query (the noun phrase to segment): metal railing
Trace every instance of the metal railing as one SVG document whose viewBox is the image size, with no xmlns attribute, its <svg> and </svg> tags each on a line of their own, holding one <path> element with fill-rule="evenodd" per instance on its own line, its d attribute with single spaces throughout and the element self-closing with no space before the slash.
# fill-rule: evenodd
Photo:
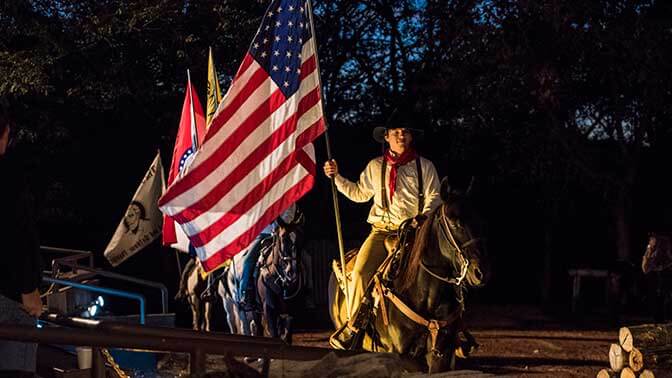
<svg viewBox="0 0 672 378">
<path fill-rule="evenodd" d="M 301 361 L 318 360 L 330 353 L 334 353 L 338 356 L 353 356 L 360 352 L 340 351 L 324 348 L 290 346 L 280 341 L 266 338 L 211 333 L 207 334 L 189 330 L 158 327 L 138 326 L 100 321 L 84 320 L 82 325 L 89 329 L 55 328 L 37 328 L 29 326 L 0 325 L 0 339 L 28 342 L 99 347 L 110 347 L 126 349 L 188 353 L 190 357 L 190 376 L 202 376 L 205 372 L 206 354 L 241 356 L 252 356 L 262 358 Z"/>
<path fill-rule="evenodd" d="M 159 289 L 161 293 L 162 314 L 168 313 L 168 288 L 163 284 L 158 282 L 141 279 L 134 277 L 99 269 L 93 268 L 93 254 L 89 251 L 41 246 L 42 250 L 53 252 L 71 253 L 71 256 L 60 257 L 52 260 L 52 273 L 55 277 L 62 267 L 67 267 L 75 271 L 80 270 L 104 277 L 133 283 L 144 286 Z M 89 261 L 88 266 L 79 265 L 79 261 L 87 257 Z"/>
<path fill-rule="evenodd" d="M 69 286 L 87 291 L 95 292 L 115 296 L 136 300 L 139 302 L 139 315 L 141 324 L 145 324 L 146 302 L 144 296 L 134 293 L 113 289 L 101 287 L 89 284 L 85 284 L 74 281 L 43 277 L 43 281 L 54 284 Z"/>
<path fill-rule="evenodd" d="M 67 256 L 61 257 L 52 260 L 52 270 L 53 268 L 53 261 L 71 261 L 76 263 L 83 259 L 88 259 L 88 266 L 93 268 L 94 264 L 94 260 L 93 253 L 90 251 L 62 248 L 46 246 L 40 246 L 41 250 L 50 252 L 65 253 L 70 254 Z M 56 272 L 54 269 L 54 273 Z"/>
</svg>

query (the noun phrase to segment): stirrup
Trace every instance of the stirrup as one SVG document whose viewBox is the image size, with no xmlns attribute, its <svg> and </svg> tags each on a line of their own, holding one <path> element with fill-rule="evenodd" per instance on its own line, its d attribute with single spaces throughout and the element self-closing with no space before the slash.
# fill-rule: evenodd
<svg viewBox="0 0 672 378">
<path fill-rule="evenodd" d="M 216 299 L 216 295 L 211 291 L 213 290 L 208 289 L 201 294 L 200 298 L 205 302 L 214 302 Z"/>
<path fill-rule="evenodd" d="M 240 309 L 247 312 L 253 311 L 257 310 L 257 303 L 255 295 L 250 292 L 251 293 L 245 293 L 243 294 L 241 299 L 238 303 Z"/>
<path fill-rule="evenodd" d="M 354 350 L 359 349 L 362 340 L 362 336 L 363 332 L 359 329 L 355 328 L 348 323 L 346 323 L 329 337 L 329 342 L 333 349 L 344 350 Z"/>
</svg>

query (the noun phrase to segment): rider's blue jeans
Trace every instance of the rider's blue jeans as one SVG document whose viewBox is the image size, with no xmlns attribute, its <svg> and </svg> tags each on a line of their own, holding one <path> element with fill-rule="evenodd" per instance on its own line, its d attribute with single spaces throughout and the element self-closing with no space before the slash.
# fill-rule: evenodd
<svg viewBox="0 0 672 378">
<path fill-rule="evenodd" d="M 0 340 L 0 373 L 4 370 L 8 370 L 28 372 L 35 372 L 36 368 L 36 358 L 37 344 L 4 340 Z M 20 304 L 4 296 L 0 295 L 0 324 L 7 325 L 36 325 L 36 319 L 28 314 L 20 308 Z"/>
<path fill-rule="evenodd" d="M 238 289 L 239 298 L 244 298 L 244 293 L 248 288 L 253 287 L 252 283 L 256 264 L 260 254 L 261 248 L 261 241 L 272 234 L 262 233 L 257 236 L 246 253 L 244 257 L 241 279 L 240 285 Z"/>
</svg>

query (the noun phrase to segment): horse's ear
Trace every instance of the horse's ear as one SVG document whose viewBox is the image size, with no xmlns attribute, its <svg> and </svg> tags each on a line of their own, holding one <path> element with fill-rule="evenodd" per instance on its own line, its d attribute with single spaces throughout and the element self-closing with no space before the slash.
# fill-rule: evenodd
<svg viewBox="0 0 672 378">
<path fill-rule="evenodd" d="M 475 180 L 475 176 L 472 175 L 470 181 L 470 182 L 466 190 L 466 195 L 469 196 L 470 196 L 471 192 L 472 191 Z"/>
<path fill-rule="evenodd" d="M 440 196 L 443 201 L 446 202 L 451 192 L 451 187 L 447 176 L 444 176 L 442 180 L 441 179 L 440 190 Z"/>
</svg>

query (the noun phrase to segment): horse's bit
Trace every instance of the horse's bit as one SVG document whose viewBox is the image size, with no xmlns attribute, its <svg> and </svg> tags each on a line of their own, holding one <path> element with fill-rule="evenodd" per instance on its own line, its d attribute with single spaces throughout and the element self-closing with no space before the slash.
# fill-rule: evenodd
<svg viewBox="0 0 672 378">
<path fill-rule="evenodd" d="M 461 249 L 476 242 L 479 239 L 473 238 L 462 245 L 462 248 L 460 246 L 456 241 L 450 229 L 445 212 L 445 207 L 441 207 L 441 211 L 440 218 L 442 226 L 441 228 L 444 234 L 447 235 L 448 239 L 458 252 L 457 255 L 461 267 L 459 277 L 454 277 L 446 276 L 444 277 L 439 275 L 426 266 L 422 260 L 420 262 L 420 266 L 429 274 L 439 280 L 459 287 L 461 285 L 467 274 L 470 262 L 466 259 L 463 250 Z"/>
</svg>

